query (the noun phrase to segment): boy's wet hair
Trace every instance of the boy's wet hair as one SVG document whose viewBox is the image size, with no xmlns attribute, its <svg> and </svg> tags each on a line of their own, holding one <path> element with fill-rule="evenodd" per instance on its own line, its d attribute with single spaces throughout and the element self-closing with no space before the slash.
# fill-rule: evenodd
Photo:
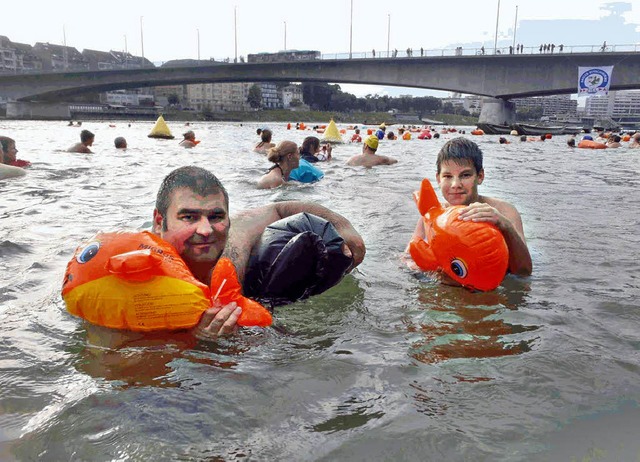
<svg viewBox="0 0 640 462">
<path fill-rule="evenodd" d="M 180 188 L 187 188 L 200 196 L 206 196 L 222 192 L 225 202 L 225 206 L 229 209 L 229 199 L 227 191 L 217 177 L 209 171 L 200 167 L 192 166 L 185 166 L 174 170 L 165 177 L 158 191 L 156 202 L 156 208 L 162 217 L 166 217 L 169 205 L 170 205 L 172 192 Z M 166 220 L 163 220 L 163 226 L 166 226 Z"/>
<path fill-rule="evenodd" d="M 437 174 L 440 174 L 442 163 L 448 161 L 452 161 L 458 164 L 464 164 L 470 161 L 478 174 L 483 168 L 483 156 L 482 152 L 476 143 L 464 137 L 459 137 L 450 140 L 444 144 L 438 154 L 436 163 L 437 169 Z"/>
</svg>

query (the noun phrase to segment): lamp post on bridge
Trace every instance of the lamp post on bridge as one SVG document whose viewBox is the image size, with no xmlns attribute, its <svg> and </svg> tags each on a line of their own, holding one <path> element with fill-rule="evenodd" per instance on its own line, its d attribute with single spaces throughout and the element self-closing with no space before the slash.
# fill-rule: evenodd
<svg viewBox="0 0 640 462">
<path fill-rule="evenodd" d="M 499 18 L 500 4 L 500 0 L 498 0 L 497 12 L 496 25 L 495 37 L 494 44 L 494 54 L 497 54 L 497 48 L 498 28 Z"/>
<path fill-rule="evenodd" d="M 518 9 L 518 5 L 516 5 L 515 19 L 514 24 L 513 43 L 513 47 L 515 50 L 516 44 L 516 37 L 517 25 Z"/>
<path fill-rule="evenodd" d="M 287 49 L 287 42 L 286 44 L 287 38 L 287 24 L 285 20 L 284 23 L 284 51 L 288 50 Z"/>
<path fill-rule="evenodd" d="M 236 63 L 238 62 L 237 49 L 237 6 L 234 6 L 234 49 L 235 53 L 234 62 Z"/>
<path fill-rule="evenodd" d="M 353 22 L 353 0 L 351 0 L 350 7 L 350 36 L 349 55 L 349 59 L 353 58 L 352 57 L 352 42 Z"/>
<path fill-rule="evenodd" d="M 388 14 L 388 34 L 387 47 L 387 58 L 389 58 L 390 54 L 389 55 L 390 51 L 390 14 Z"/>
<path fill-rule="evenodd" d="M 196 29 L 197 33 L 197 52 L 198 64 L 200 61 L 200 38 L 199 29 Z"/>
<path fill-rule="evenodd" d="M 144 49 L 143 30 L 143 16 L 140 16 L 140 24 L 141 44 L 141 67 L 144 67 L 145 63 L 144 56 Z"/>
</svg>

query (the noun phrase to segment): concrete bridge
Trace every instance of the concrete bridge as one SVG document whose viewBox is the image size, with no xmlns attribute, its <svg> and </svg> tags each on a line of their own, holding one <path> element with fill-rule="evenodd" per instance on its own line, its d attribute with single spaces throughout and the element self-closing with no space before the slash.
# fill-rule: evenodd
<svg viewBox="0 0 640 462">
<path fill-rule="evenodd" d="M 86 71 L 40 74 L 0 75 L 0 95 L 19 102 L 47 102 L 64 101 L 67 97 L 84 93 L 97 93 L 111 90 L 181 84 L 231 82 L 257 82 L 266 81 L 347 83 L 410 87 L 448 91 L 487 96 L 480 121 L 493 123 L 512 122 L 516 113 L 509 99 L 526 97 L 576 93 L 579 66 L 614 66 L 611 82 L 611 90 L 640 89 L 640 52 L 592 52 L 570 54 L 446 56 L 440 57 L 406 57 L 379 59 L 346 59 L 264 63 L 242 63 L 234 64 L 220 63 L 183 67 L 166 67 L 126 70 Z"/>
</svg>

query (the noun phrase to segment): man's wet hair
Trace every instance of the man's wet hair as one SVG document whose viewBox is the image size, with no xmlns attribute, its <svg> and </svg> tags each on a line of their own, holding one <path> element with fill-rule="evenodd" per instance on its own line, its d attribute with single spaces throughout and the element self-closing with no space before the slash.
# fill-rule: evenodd
<svg viewBox="0 0 640 462">
<path fill-rule="evenodd" d="M 82 130 L 80 134 L 81 142 L 84 143 L 95 137 L 95 135 L 91 132 L 90 131 L 85 129 L 86 130 Z"/>
<path fill-rule="evenodd" d="M 437 173 L 440 174 L 442 163 L 448 161 L 452 161 L 458 164 L 464 164 L 468 161 L 472 161 L 477 174 L 483 169 L 483 156 L 482 152 L 476 143 L 464 137 L 459 137 L 450 140 L 444 144 L 438 154 L 436 163 L 437 169 Z"/>
<path fill-rule="evenodd" d="M 173 191 L 180 188 L 187 188 L 193 192 L 200 196 L 206 196 L 222 192 L 225 202 L 225 206 L 229 209 L 229 199 L 227 191 L 217 177 L 209 171 L 200 167 L 192 166 L 185 166 L 174 170 L 165 177 L 158 191 L 155 207 L 163 218 L 166 217 Z M 163 226 L 166 231 L 166 220 L 163 220 Z"/>
</svg>

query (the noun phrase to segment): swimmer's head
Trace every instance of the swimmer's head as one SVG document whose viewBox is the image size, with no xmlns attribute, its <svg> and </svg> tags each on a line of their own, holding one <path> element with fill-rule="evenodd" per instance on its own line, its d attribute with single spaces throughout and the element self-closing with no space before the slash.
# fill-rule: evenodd
<svg viewBox="0 0 640 462">
<path fill-rule="evenodd" d="M 478 174 L 483 170 L 483 156 L 482 152 L 476 143 L 464 137 L 459 137 L 450 140 L 444 144 L 438 154 L 436 164 L 437 170 L 437 174 L 440 174 L 442 164 L 447 161 L 452 161 L 458 164 L 471 163 Z"/>
<path fill-rule="evenodd" d="M 378 148 L 379 143 L 379 139 L 374 135 L 370 135 L 365 139 L 364 144 L 370 148 L 368 149 L 370 149 L 375 152 Z"/>
<path fill-rule="evenodd" d="M 315 154 L 319 150 L 320 146 L 320 141 L 318 137 L 313 136 L 309 136 L 304 139 L 302 144 L 300 148 L 300 153 L 306 153 Z"/>
<path fill-rule="evenodd" d="M 81 139 L 81 142 L 86 144 L 86 143 L 90 141 L 92 142 L 95 137 L 95 135 L 91 132 L 90 131 L 85 129 L 86 130 L 82 130 L 80 135 Z"/>
<path fill-rule="evenodd" d="M 261 133 L 261 140 L 266 143 L 271 142 L 272 138 L 272 134 L 271 130 L 267 129 L 263 129 Z"/>
<path fill-rule="evenodd" d="M 215 194 L 222 193 L 224 197 L 226 209 L 229 205 L 229 199 L 227 191 L 215 175 L 209 171 L 200 167 L 192 166 L 185 166 L 176 169 L 169 173 L 164 179 L 158 191 L 157 195 L 155 208 L 162 217 L 166 217 L 168 209 L 172 199 L 172 193 L 176 190 L 182 188 L 187 188 L 198 195 L 203 197 Z M 166 230 L 166 220 L 163 220 L 163 230 Z"/>
<path fill-rule="evenodd" d="M 299 158 L 299 152 L 297 144 L 295 142 L 286 140 L 281 142 L 277 146 L 270 148 L 267 154 L 267 160 L 274 163 L 278 164 L 291 158 L 297 155 Z"/>
<path fill-rule="evenodd" d="M 123 137 L 116 137 L 114 140 L 114 144 L 116 148 L 120 149 L 124 149 L 127 148 L 127 143 L 125 138 Z"/>
</svg>

